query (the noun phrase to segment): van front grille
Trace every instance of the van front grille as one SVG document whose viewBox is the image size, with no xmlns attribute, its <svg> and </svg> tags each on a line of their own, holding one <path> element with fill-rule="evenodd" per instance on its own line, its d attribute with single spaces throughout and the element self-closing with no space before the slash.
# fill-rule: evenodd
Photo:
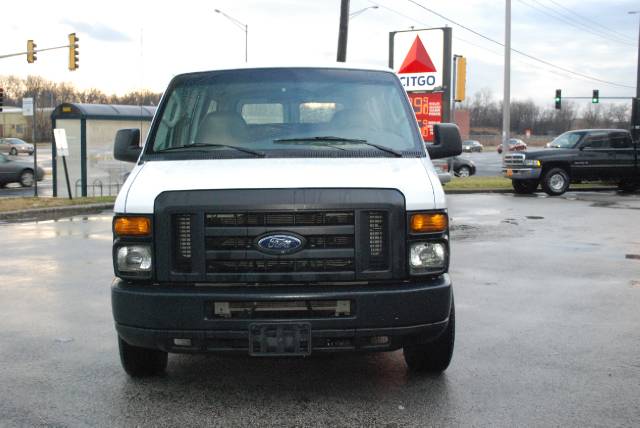
<svg viewBox="0 0 640 428">
<path fill-rule="evenodd" d="M 154 213 L 157 233 L 154 239 L 157 281 L 169 283 L 247 284 L 328 283 L 406 278 L 406 215 L 404 198 L 399 191 L 387 189 L 239 189 L 164 192 L 156 198 Z M 264 209 L 248 209 L 260 206 Z"/>
</svg>

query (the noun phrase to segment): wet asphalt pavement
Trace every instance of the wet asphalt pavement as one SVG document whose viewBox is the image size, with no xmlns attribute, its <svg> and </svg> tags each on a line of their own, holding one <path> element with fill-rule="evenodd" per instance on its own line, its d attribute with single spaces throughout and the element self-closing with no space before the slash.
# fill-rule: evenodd
<svg viewBox="0 0 640 428">
<path fill-rule="evenodd" d="M 227 356 L 170 356 L 168 374 L 162 378 L 138 381 L 128 378 L 120 367 L 110 309 L 109 286 L 112 276 L 110 255 L 111 239 L 109 214 L 36 223 L 0 224 L 0 369 L 0 426 L 239 426 L 243 425 L 420 426 L 466 425 L 487 426 L 638 426 L 640 409 L 640 194 L 625 196 L 612 193 L 569 193 L 562 197 L 495 195 L 457 195 L 448 197 L 453 224 L 453 276 L 457 311 L 457 339 L 452 366 L 441 376 L 417 376 L 406 371 L 401 352 L 275 360 Z"/>
</svg>

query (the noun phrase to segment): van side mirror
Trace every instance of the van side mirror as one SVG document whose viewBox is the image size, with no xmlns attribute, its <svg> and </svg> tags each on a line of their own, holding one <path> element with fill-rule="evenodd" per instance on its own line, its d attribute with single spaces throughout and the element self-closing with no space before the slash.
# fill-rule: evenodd
<svg viewBox="0 0 640 428">
<path fill-rule="evenodd" d="M 438 124 L 434 124 L 434 144 L 426 144 L 427 150 L 431 159 L 440 159 L 460 155 L 462 152 L 462 139 L 457 125 L 450 123 L 442 123 Z"/>
<path fill-rule="evenodd" d="M 142 149 L 139 145 L 140 141 L 140 130 L 136 128 L 124 129 L 118 130 L 115 138 L 114 149 L 114 159 L 127 162 L 137 162 Z"/>
</svg>

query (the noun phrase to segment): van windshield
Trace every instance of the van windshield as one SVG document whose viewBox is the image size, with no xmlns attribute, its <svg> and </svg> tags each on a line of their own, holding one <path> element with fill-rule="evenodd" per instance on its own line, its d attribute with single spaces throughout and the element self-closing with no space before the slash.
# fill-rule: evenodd
<svg viewBox="0 0 640 428">
<path fill-rule="evenodd" d="M 395 77 L 388 72 L 338 69 L 288 68 L 219 71 L 182 75 L 175 78 L 168 90 L 156 119 L 146 154 L 180 155 L 206 152 L 225 157 L 270 156 L 311 157 L 318 155 L 360 156 L 367 152 L 366 156 L 424 156 L 424 147 L 411 109 L 403 89 Z"/>
</svg>

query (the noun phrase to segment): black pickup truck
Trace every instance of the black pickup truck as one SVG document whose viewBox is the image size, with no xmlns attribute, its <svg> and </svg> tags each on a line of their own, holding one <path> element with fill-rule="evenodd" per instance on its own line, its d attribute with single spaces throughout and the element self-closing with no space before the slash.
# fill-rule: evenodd
<svg viewBox="0 0 640 428">
<path fill-rule="evenodd" d="M 634 142 L 629 132 L 625 130 L 609 129 L 574 130 L 562 134 L 549 144 L 551 149 L 505 155 L 503 166 L 503 175 L 511 179 L 515 193 L 526 194 L 535 192 L 539 184 L 550 197 L 560 195 L 567 191 L 571 183 L 598 181 L 617 183 L 621 191 L 634 191 L 640 188 L 640 149 L 638 142 Z"/>
</svg>

